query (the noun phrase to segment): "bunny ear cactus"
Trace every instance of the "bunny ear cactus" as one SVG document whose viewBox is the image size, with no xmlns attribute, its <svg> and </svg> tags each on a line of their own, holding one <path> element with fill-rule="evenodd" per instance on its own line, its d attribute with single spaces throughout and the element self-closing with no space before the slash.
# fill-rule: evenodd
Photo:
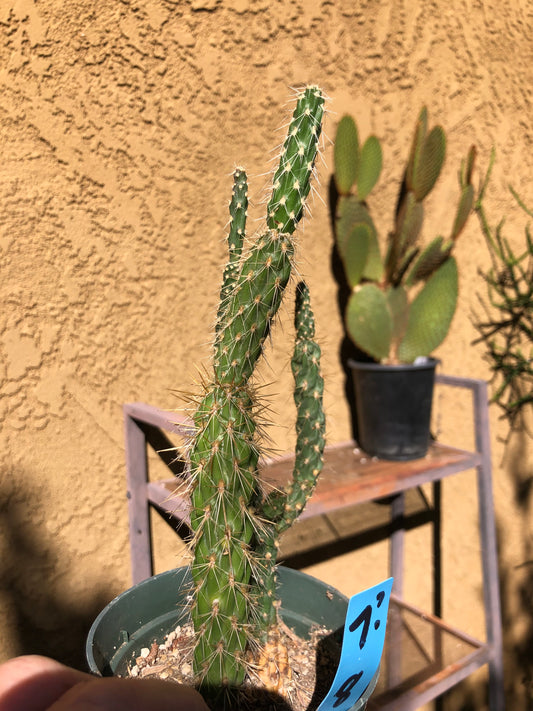
<svg viewBox="0 0 533 711">
<path fill-rule="evenodd" d="M 251 379 L 290 278 L 295 248 L 293 234 L 303 214 L 318 149 L 325 100 L 319 88 L 311 86 L 300 92 L 273 180 L 272 194 L 267 206 L 266 229 L 240 254 L 245 236 L 246 198 L 246 177 L 241 168 L 234 173 L 234 195 L 230 206 L 229 261 L 225 271 L 215 335 L 213 371 L 193 418 L 197 429 L 190 450 L 192 482 L 191 503 L 191 527 L 194 533 L 192 571 L 194 590 L 191 614 L 197 638 L 194 654 L 194 670 L 205 693 L 217 707 L 233 688 L 242 685 L 251 653 L 272 643 L 278 615 L 275 594 L 275 569 L 279 535 L 305 506 L 321 469 L 324 444 L 324 422 L 318 346 L 312 341 L 314 328 L 306 287 L 298 287 L 296 344 L 293 365 L 297 411 L 297 450 L 294 477 L 285 491 L 264 496 L 257 473 L 260 450 L 257 419 L 258 404 Z"/>
<path fill-rule="evenodd" d="M 371 135 L 360 147 L 358 129 L 352 117 L 344 116 L 339 123 L 334 148 L 336 186 L 339 195 L 336 214 L 336 243 L 351 293 L 345 315 L 347 331 L 354 343 L 377 361 L 392 363 L 412 363 L 417 357 L 429 355 L 445 338 L 455 312 L 458 293 L 457 265 L 451 253 L 455 242 L 462 231 L 473 208 L 474 194 L 472 175 L 475 158 L 475 148 L 471 147 L 460 172 L 460 197 L 449 239 L 438 236 L 422 248 L 419 243 L 424 220 L 424 200 L 434 188 L 444 164 L 446 141 L 443 129 L 439 125 L 429 129 L 427 109 L 423 108 L 418 118 L 396 206 L 393 228 L 388 236 L 384 257 L 381 251 L 378 235 L 367 204 L 367 198 L 378 180 L 382 165 L 382 153 L 378 139 Z"/>
</svg>

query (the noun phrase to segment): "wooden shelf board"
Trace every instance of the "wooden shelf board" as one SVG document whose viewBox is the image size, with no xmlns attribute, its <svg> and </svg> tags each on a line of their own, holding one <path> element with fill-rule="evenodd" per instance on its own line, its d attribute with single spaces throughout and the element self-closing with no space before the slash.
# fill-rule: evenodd
<svg viewBox="0 0 533 711">
<path fill-rule="evenodd" d="M 324 466 L 315 491 L 300 518 L 308 518 L 360 502 L 383 498 L 426 482 L 441 479 L 447 476 L 480 465 L 480 455 L 437 443 L 431 445 L 427 454 L 424 458 L 408 461 L 387 461 L 369 457 L 356 447 L 355 442 L 346 442 L 326 447 L 324 458 Z M 277 459 L 264 462 L 261 469 L 264 480 L 271 486 L 282 488 L 291 479 L 294 455 L 288 455 Z"/>
</svg>

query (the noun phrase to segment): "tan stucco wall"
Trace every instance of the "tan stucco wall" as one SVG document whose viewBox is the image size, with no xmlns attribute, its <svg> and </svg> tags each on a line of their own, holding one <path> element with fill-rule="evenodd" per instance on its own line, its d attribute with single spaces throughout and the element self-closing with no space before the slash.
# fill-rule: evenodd
<svg viewBox="0 0 533 711">
<path fill-rule="evenodd" d="M 525 0 L 504 4 L 490 0 L 384 1 L 218 0 L 4 0 L 0 5 L 0 185 L 0 660 L 22 652 L 40 651 L 80 665 L 83 634 L 99 608 L 130 583 L 121 404 L 136 399 L 167 408 L 180 407 L 174 390 L 189 390 L 198 366 L 206 362 L 224 249 L 223 240 L 233 165 L 244 164 L 251 177 L 252 217 L 259 217 L 270 150 L 279 142 L 289 87 L 306 82 L 322 84 L 331 98 L 325 131 L 333 139 L 336 123 L 345 110 L 355 114 L 364 134 L 376 132 L 385 145 L 385 166 L 374 210 L 377 222 L 386 230 L 416 114 L 424 102 L 449 135 L 447 170 L 431 202 L 431 234 L 449 229 L 458 162 L 473 141 L 479 146 L 479 164 L 484 170 L 494 143 L 498 158 L 486 205 L 494 221 L 514 208 L 505 184 L 510 180 L 532 206 L 530 171 L 533 62 L 530 3 Z M 514 438 L 507 450 L 499 440 L 508 432 L 492 408 L 493 457 L 504 598 L 507 691 L 511 709 L 526 709 L 523 677 L 528 658 L 516 652 L 533 634 L 530 501 L 530 440 Z M 343 440 L 350 430 L 338 354 L 342 331 L 330 261 L 332 243 L 326 195 L 333 151 L 326 141 L 320 189 L 301 240 L 300 270 L 310 283 L 323 350 L 329 441 Z M 444 490 L 446 615 L 475 635 L 483 636 L 473 474 L 447 482 Z M 438 352 L 445 373 L 488 378 L 482 347 L 473 347 L 472 311 L 483 288 L 477 268 L 489 264 L 483 239 L 473 218 L 459 244 L 461 303 L 449 337 Z M 266 383 L 284 373 L 270 391 L 282 427 L 272 433 L 280 450 L 291 448 L 290 379 L 286 372 L 290 328 L 276 331 L 276 351 L 262 377 Z M 384 575 L 385 547 L 370 552 L 381 563 L 369 569 L 367 559 L 349 554 L 310 569 L 350 594 Z M 406 594 L 420 603 L 428 597 L 426 533 L 411 536 Z M 443 439 L 467 446 L 465 406 L 447 395 L 437 402 Z M 168 548 L 158 544 L 158 568 L 172 566 L 179 558 L 175 538 L 157 526 Z M 480 674 L 456 692 L 454 709 L 474 698 L 483 709 Z M 516 245 L 523 239 L 523 219 L 508 215 L 508 235 Z"/>
</svg>

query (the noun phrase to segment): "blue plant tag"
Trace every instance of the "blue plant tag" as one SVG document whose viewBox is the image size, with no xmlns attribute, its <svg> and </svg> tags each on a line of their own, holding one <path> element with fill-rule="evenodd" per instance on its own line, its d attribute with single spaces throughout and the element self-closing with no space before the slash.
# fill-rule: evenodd
<svg viewBox="0 0 533 711">
<path fill-rule="evenodd" d="M 393 578 L 390 578 L 375 586 L 355 595 L 350 599 L 345 623 L 340 661 L 331 689 L 316 711 L 346 711 L 352 707 L 362 695 L 379 667 L 385 638 L 388 610 Z"/>
</svg>

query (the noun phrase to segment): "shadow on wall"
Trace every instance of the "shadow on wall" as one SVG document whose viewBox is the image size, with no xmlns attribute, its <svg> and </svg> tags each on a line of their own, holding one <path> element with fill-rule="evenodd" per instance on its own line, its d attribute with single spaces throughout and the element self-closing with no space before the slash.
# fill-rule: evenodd
<svg viewBox="0 0 533 711">
<path fill-rule="evenodd" d="M 0 482 L 4 482 L 0 492 L 0 532 L 3 538 L 2 553 L 0 560 L 0 599 L 9 619 L 10 634 L 14 640 L 14 654 L 42 654 L 80 669 L 86 669 L 84 654 L 85 637 L 92 622 L 102 608 L 113 597 L 111 593 L 103 589 L 94 589 L 87 605 L 87 599 L 77 605 L 73 600 L 72 590 L 63 591 L 57 582 L 61 564 L 61 553 L 54 548 L 53 536 L 46 530 L 45 523 L 36 515 L 31 515 L 43 507 L 42 494 L 12 487 L 13 471 L 0 470 Z M 87 580 L 87 589 L 92 589 L 92 582 Z M 32 510 L 27 506 L 31 502 Z"/>
<path fill-rule="evenodd" d="M 352 436 L 356 441 L 358 437 L 355 396 L 351 372 L 347 362 L 351 359 L 363 362 L 371 362 L 372 358 L 357 347 L 348 336 L 344 322 L 344 316 L 351 291 L 335 239 L 335 218 L 339 196 L 333 175 L 331 176 L 328 188 L 328 199 L 332 245 L 330 261 L 330 268 L 337 285 L 337 301 L 338 311 L 343 324 L 343 337 L 339 349 L 339 361 L 344 374 L 344 394 L 351 416 Z"/>
<path fill-rule="evenodd" d="M 533 526 L 532 521 L 533 489 L 533 463 L 528 455 L 532 448 L 532 442 L 528 434 L 528 429 L 524 421 L 522 428 L 512 433 L 507 444 L 509 459 L 506 467 L 511 475 L 514 485 L 516 509 L 520 516 L 523 535 L 521 540 L 522 546 L 521 552 L 512 558 L 520 560 L 508 573 L 507 578 L 514 577 L 517 581 L 518 600 L 520 620 L 519 639 L 505 640 L 506 629 L 517 629 L 517 619 L 512 619 L 506 604 L 506 598 L 504 594 L 503 611 L 504 643 L 513 656 L 509 666 L 516 671 L 517 681 L 525 692 L 526 706 L 528 710 L 533 708 Z"/>
<path fill-rule="evenodd" d="M 533 707 L 533 538 L 532 534 L 533 476 L 533 463 L 527 454 L 531 449 L 531 442 L 527 434 L 528 428 L 513 431 L 506 443 L 507 447 L 505 467 L 513 481 L 515 510 L 520 519 L 520 526 L 522 531 L 521 550 L 504 555 L 507 539 L 505 530 L 500 522 L 498 529 L 498 546 L 501 560 L 506 558 L 521 561 L 514 565 L 500 565 L 500 584 L 502 615 L 504 666 L 504 676 L 506 708 L 516 711 L 531 711 Z M 449 693 L 444 709 L 456 711 L 477 711 L 481 708 L 488 708 L 488 699 L 479 696 L 479 691 L 468 679 Z M 518 593 L 518 600 L 513 600 L 512 595 L 515 589 Z"/>
</svg>

